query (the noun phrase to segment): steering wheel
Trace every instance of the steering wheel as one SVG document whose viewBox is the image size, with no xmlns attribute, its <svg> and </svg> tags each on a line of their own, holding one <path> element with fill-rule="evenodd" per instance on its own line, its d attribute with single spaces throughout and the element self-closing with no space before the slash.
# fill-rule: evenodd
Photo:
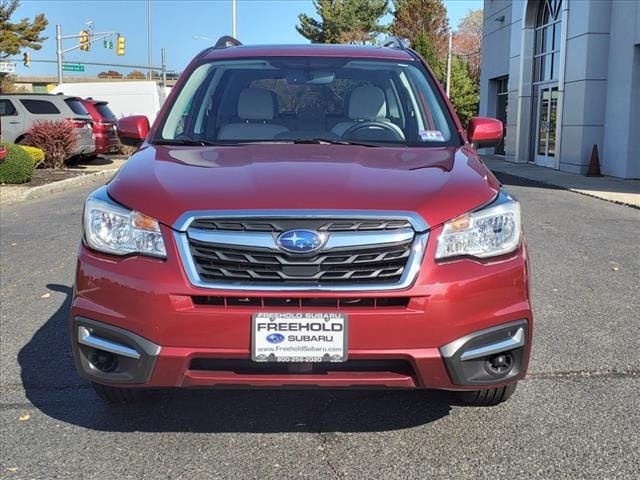
<svg viewBox="0 0 640 480">
<path fill-rule="evenodd" d="M 342 135 L 343 138 L 348 138 L 356 133 L 356 132 L 367 129 L 382 129 L 393 134 L 393 140 L 397 140 L 401 141 L 405 140 L 403 132 L 397 125 L 380 121 L 363 121 L 355 124 L 348 128 Z M 376 140 L 376 138 L 358 138 L 362 140 Z"/>
</svg>

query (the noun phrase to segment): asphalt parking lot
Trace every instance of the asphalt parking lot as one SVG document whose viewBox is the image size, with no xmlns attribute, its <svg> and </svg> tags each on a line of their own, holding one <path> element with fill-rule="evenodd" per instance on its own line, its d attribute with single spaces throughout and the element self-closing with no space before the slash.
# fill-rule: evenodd
<svg viewBox="0 0 640 480">
<path fill-rule="evenodd" d="M 491 408 L 458 407 L 447 394 L 411 391 L 254 391 L 210 390 L 163 392 L 146 405 L 108 406 L 99 401 L 87 383 L 79 378 L 74 369 L 66 325 L 83 202 L 89 187 L 2 207 L 0 218 L 1 318 L 1 364 L 0 375 L 1 461 L 0 478 L 153 478 L 326 479 L 339 478 L 391 479 L 464 478 L 640 478 L 640 210 L 503 175 L 501 179 L 522 202 L 532 265 L 535 333 L 530 373 L 507 404 Z"/>
</svg>

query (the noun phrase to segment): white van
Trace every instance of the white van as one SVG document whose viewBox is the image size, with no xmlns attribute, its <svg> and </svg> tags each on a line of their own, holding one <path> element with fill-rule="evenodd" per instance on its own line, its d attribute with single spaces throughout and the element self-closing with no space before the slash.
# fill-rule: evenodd
<svg viewBox="0 0 640 480">
<path fill-rule="evenodd" d="M 111 109 L 117 118 L 133 115 L 146 115 L 152 124 L 166 97 L 164 89 L 153 81 L 112 81 L 109 82 L 70 83 L 59 85 L 53 89 L 51 93 L 63 93 L 67 95 L 73 95 L 84 98 L 90 97 L 96 100 L 107 101 Z"/>
</svg>

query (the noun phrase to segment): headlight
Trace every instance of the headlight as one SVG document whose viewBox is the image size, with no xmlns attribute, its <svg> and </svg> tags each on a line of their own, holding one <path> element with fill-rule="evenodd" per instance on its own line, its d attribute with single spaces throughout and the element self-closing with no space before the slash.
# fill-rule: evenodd
<svg viewBox="0 0 640 480">
<path fill-rule="evenodd" d="M 436 254 L 436 259 L 440 259 L 457 256 L 472 256 L 482 258 L 498 256 L 512 252 L 518 247 L 521 237 L 521 219 L 519 202 L 502 191 L 495 202 L 480 210 L 460 216 L 446 223 L 439 239 Z"/>
<path fill-rule="evenodd" d="M 130 210 L 110 200 L 103 188 L 93 193 L 86 201 L 84 212 L 84 233 L 86 242 L 91 249 L 115 255 L 124 255 L 134 253 L 164 258 L 166 257 L 166 251 L 159 225 L 156 220 L 139 212 Z"/>
</svg>

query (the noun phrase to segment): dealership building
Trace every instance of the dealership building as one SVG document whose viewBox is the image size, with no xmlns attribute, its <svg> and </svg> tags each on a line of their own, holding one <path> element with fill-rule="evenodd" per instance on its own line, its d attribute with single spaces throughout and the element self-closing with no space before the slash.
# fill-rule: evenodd
<svg viewBox="0 0 640 480">
<path fill-rule="evenodd" d="M 501 119 L 506 127 L 505 141 L 493 151 L 511 162 L 528 162 L 563 171 L 582 174 L 588 171 L 593 145 L 597 146 L 602 174 L 625 178 L 640 178 L 640 0 L 484 0 L 484 7 L 480 114 Z"/>
</svg>

